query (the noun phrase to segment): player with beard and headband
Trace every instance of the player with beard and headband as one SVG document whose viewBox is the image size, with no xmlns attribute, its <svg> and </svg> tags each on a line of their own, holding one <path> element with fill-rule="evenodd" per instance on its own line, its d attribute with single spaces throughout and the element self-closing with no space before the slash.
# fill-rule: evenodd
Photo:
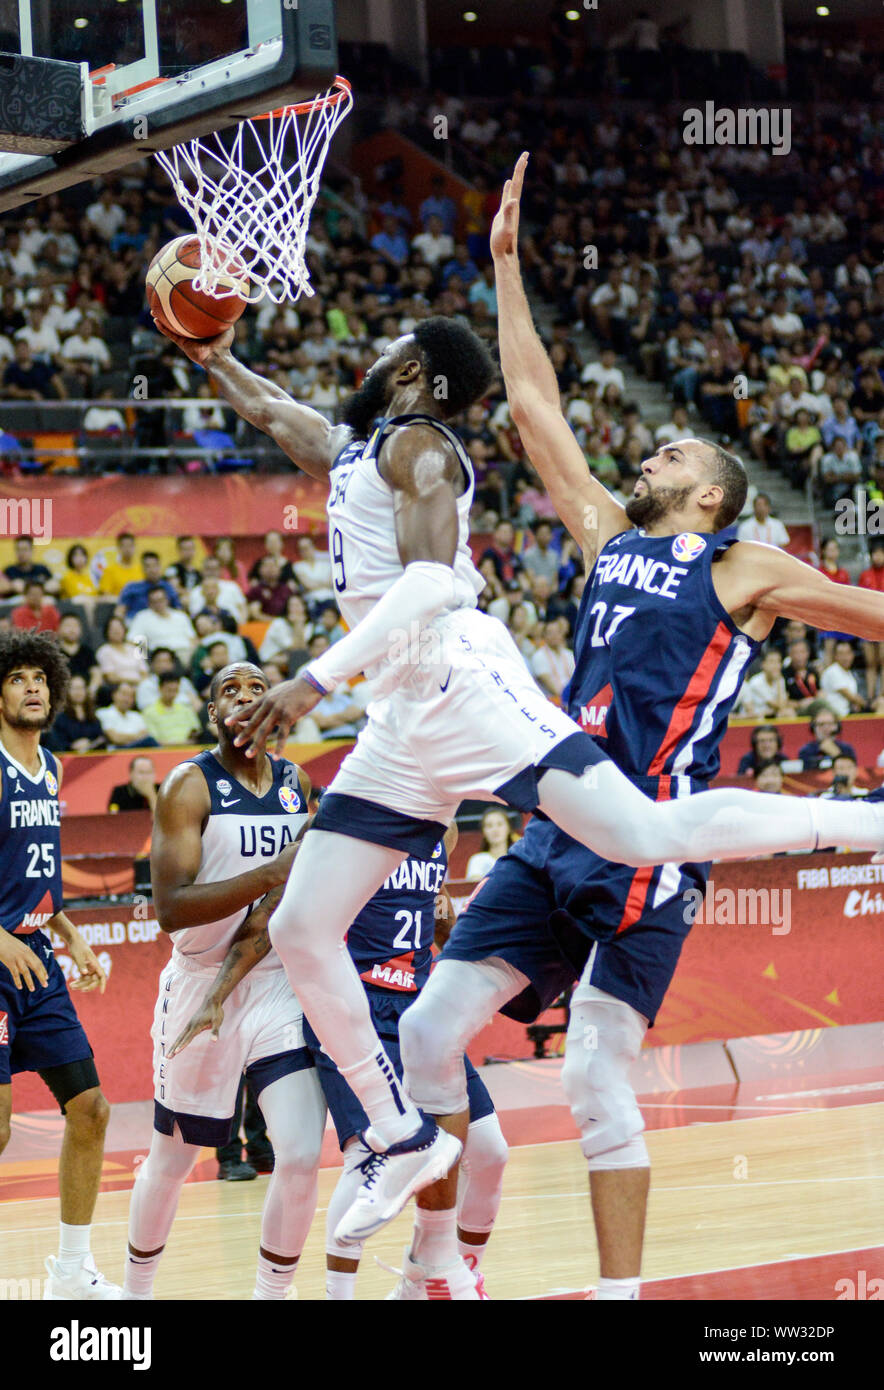
<svg viewBox="0 0 884 1390">
<path fill-rule="evenodd" d="M 864 636 L 884 632 L 884 598 L 836 584 L 778 548 L 751 542 L 716 542 L 716 534 L 736 518 L 746 496 L 746 477 L 740 460 L 711 442 L 688 437 L 663 446 L 647 460 L 625 509 L 593 478 L 562 411 L 554 369 L 534 328 L 520 277 L 517 249 L 519 199 L 527 157 L 522 155 L 491 230 L 498 299 L 501 360 L 512 418 L 562 520 L 583 551 L 588 576 L 575 631 L 575 672 L 564 697 L 568 709 L 637 789 L 659 801 L 712 816 L 725 793 L 705 790 L 719 770 L 719 745 L 744 674 L 778 614 Z M 498 862 L 457 923 L 425 990 L 401 1022 L 402 1052 L 409 1095 L 424 1109 L 462 1127 L 466 1095 L 461 1057 L 493 1006 L 527 1023 L 575 981 L 562 1078 L 588 1164 L 591 1201 L 601 1261 L 600 1299 L 637 1299 L 650 1169 L 641 1115 L 628 1074 L 663 999 L 705 888 L 707 860 L 723 856 L 711 836 L 685 842 L 691 853 L 670 855 L 661 845 L 654 862 L 594 852 L 546 819 L 533 819 L 521 840 Z M 757 842 L 759 854 L 792 844 L 815 847 L 799 830 L 809 804 L 795 800 L 795 822 L 771 820 Z M 449 1242 L 454 1229 L 455 1174 L 417 1198 L 449 1212 Z M 874 845 L 855 818 L 843 841 L 817 842 Z M 732 801 L 732 830 L 740 836 L 746 802 Z M 767 802 L 791 818 L 780 797 Z"/>
<path fill-rule="evenodd" d="M 482 397 L 491 383 L 493 367 L 481 339 L 455 319 L 429 318 L 387 347 L 345 409 L 347 424 L 336 426 L 243 366 L 230 354 L 233 330 L 205 341 L 175 340 L 239 414 L 268 433 L 301 469 L 327 482 L 333 584 L 349 632 L 299 674 L 227 719 L 238 726 L 235 743 L 256 756 L 275 732 L 279 740 L 331 690 L 363 671 L 372 683 L 368 722 L 325 795 L 271 921 L 271 937 L 324 1051 L 333 1059 L 370 1118 L 362 1187 L 336 1231 L 337 1240 L 360 1242 L 393 1218 L 412 1194 L 449 1171 L 461 1151 L 466 1117 L 459 1104 L 439 1105 L 443 1126 L 421 1113 L 399 1082 L 376 1034 L 357 970 L 342 944 L 350 923 L 405 857 L 427 858 L 464 798 L 495 799 L 545 816 L 603 857 L 636 867 L 837 843 L 878 850 L 884 843 L 884 809 L 818 801 L 783 808 L 781 798 L 737 790 L 709 792 L 698 810 L 699 799 L 656 804 L 625 775 L 594 740 L 538 689 L 504 624 L 474 606 L 484 585 L 469 550 L 469 515 L 475 483 L 470 460 L 450 421 Z M 467 1019 L 486 1018 L 522 987 L 523 973 L 501 960 L 491 976 L 474 970 L 456 1007 Z M 884 619 L 871 614 L 876 595 L 862 593 L 869 606 L 866 637 L 884 636 Z M 457 1246 L 440 1240 L 431 1263 L 444 1266 Z M 462 1049 L 453 1075 L 463 1077 Z"/>
<path fill-rule="evenodd" d="M 62 776 L 60 763 L 39 742 L 65 700 L 69 675 L 67 662 L 52 636 L 31 633 L 0 634 L 0 1154 L 10 1138 L 12 1073 L 36 1071 L 52 1092 L 66 1119 L 59 1165 L 59 1187 L 61 1216 L 59 1254 L 46 1260 L 45 1300 L 111 1300 L 120 1298 L 120 1290 L 97 1271 L 90 1250 L 91 1224 L 101 1175 L 105 1135 L 110 1109 L 101 1091 L 91 1048 L 75 1011 L 64 976 L 46 932 L 54 931 L 64 942 L 78 973 L 70 988 L 104 993 L 107 978 L 94 954 L 62 910 L 59 792 Z"/>
<path fill-rule="evenodd" d="M 223 722 L 232 711 L 246 709 L 269 689 L 264 673 L 251 663 L 232 663 L 214 675 L 209 694 L 209 716 L 219 732 L 217 745 L 178 765 L 166 778 L 157 797 L 151 853 L 151 874 L 158 921 L 173 938 L 172 958 L 161 974 L 153 1028 L 155 1096 L 153 1137 L 148 1157 L 140 1169 L 131 1196 L 124 1299 L 148 1299 L 176 1211 L 180 1192 L 204 1145 L 213 1148 L 228 1143 L 240 1078 L 244 1072 L 261 1108 L 274 1149 L 275 1164 L 265 1196 L 254 1299 L 269 1301 L 286 1298 L 315 1210 L 325 1108 L 312 1057 L 304 1043 L 302 1009 L 267 938 L 267 922 L 280 896 L 307 820 L 309 780 L 296 765 L 284 759 L 246 759 Z M 239 970 L 227 1004 L 227 1016 L 206 1004 L 222 964 L 221 978 Z M 191 1023 L 208 1011 L 208 1033 Z"/>
</svg>

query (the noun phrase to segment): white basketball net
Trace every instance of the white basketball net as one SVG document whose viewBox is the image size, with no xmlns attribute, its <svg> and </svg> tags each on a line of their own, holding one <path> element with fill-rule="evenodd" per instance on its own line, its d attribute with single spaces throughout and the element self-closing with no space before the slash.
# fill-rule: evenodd
<svg viewBox="0 0 884 1390">
<path fill-rule="evenodd" d="M 171 178 L 177 199 L 193 220 L 200 246 L 202 264 L 193 286 L 220 300 L 239 292 L 231 279 L 247 271 L 251 282 L 251 303 L 267 297 L 278 305 L 313 293 L 305 260 L 309 219 L 320 188 L 320 178 L 333 134 L 352 106 L 350 83 L 338 76 L 332 88 L 313 102 L 293 106 L 240 123 L 229 149 L 217 132 L 205 142 L 196 139 L 155 155 Z"/>
</svg>

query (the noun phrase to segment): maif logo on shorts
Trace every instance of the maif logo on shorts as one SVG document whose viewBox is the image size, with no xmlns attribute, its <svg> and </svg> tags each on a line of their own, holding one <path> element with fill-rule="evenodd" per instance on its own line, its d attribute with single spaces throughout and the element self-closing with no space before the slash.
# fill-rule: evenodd
<svg viewBox="0 0 884 1390">
<path fill-rule="evenodd" d="M 9 1045 L 8 1013 L 4 1012 L 0 1012 L 0 1045 Z"/>
<path fill-rule="evenodd" d="M 695 533 L 681 533 L 674 540 L 672 546 L 672 552 L 674 559 L 682 561 L 688 561 L 696 559 L 705 550 L 707 542 L 703 537 Z"/>
</svg>

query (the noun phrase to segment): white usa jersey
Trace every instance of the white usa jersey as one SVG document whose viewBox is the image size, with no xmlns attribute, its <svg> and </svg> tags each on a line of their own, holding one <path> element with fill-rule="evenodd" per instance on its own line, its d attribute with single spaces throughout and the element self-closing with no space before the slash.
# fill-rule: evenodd
<svg viewBox="0 0 884 1390">
<path fill-rule="evenodd" d="M 309 812 L 299 784 L 296 765 L 284 759 L 272 759 L 273 781 L 266 795 L 260 798 L 231 776 L 212 752 L 206 749 L 191 760 L 204 774 L 210 794 L 210 812 L 202 836 L 200 868 L 193 883 L 217 883 L 237 876 L 274 858 L 297 836 Z M 173 958 L 182 956 L 206 966 L 221 965 L 236 934 L 255 904 L 251 904 L 213 922 L 173 932 Z M 270 952 L 256 968 L 283 967 L 275 953 Z"/>
<path fill-rule="evenodd" d="M 392 429 L 417 421 L 440 432 L 454 446 L 468 485 L 457 501 L 458 539 L 453 565 L 457 598 L 446 612 L 473 607 L 486 582 L 474 565 L 469 545 L 469 522 L 474 490 L 474 476 L 469 458 L 455 430 L 429 415 L 411 414 L 382 421 L 366 443 L 355 440 L 339 453 L 330 470 L 330 492 L 327 507 L 334 590 L 342 616 L 350 629 L 355 628 L 404 572 L 397 545 L 393 504 L 393 491 L 381 476 L 376 462 L 382 444 Z M 393 674 L 383 662 L 365 673 L 370 678 L 386 677 L 375 689 L 396 682 Z"/>
</svg>

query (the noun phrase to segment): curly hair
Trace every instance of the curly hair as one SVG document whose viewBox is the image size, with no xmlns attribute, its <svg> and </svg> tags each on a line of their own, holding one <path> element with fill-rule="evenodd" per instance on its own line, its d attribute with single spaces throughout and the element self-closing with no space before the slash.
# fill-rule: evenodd
<svg viewBox="0 0 884 1390">
<path fill-rule="evenodd" d="M 49 716 L 49 726 L 66 703 L 70 672 L 68 660 L 59 647 L 56 638 L 49 633 L 31 631 L 13 632 L 0 632 L 0 690 L 12 671 L 28 667 L 42 670 L 46 678 L 50 695 Z"/>
<path fill-rule="evenodd" d="M 484 342 L 467 326 L 455 320 L 441 316 L 434 316 L 419 322 L 413 331 L 426 371 L 430 388 L 443 407 L 443 418 L 448 419 L 458 415 L 486 393 L 495 375 L 494 362 Z M 436 394 L 440 383 L 444 389 L 441 395 Z"/>
</svg>

